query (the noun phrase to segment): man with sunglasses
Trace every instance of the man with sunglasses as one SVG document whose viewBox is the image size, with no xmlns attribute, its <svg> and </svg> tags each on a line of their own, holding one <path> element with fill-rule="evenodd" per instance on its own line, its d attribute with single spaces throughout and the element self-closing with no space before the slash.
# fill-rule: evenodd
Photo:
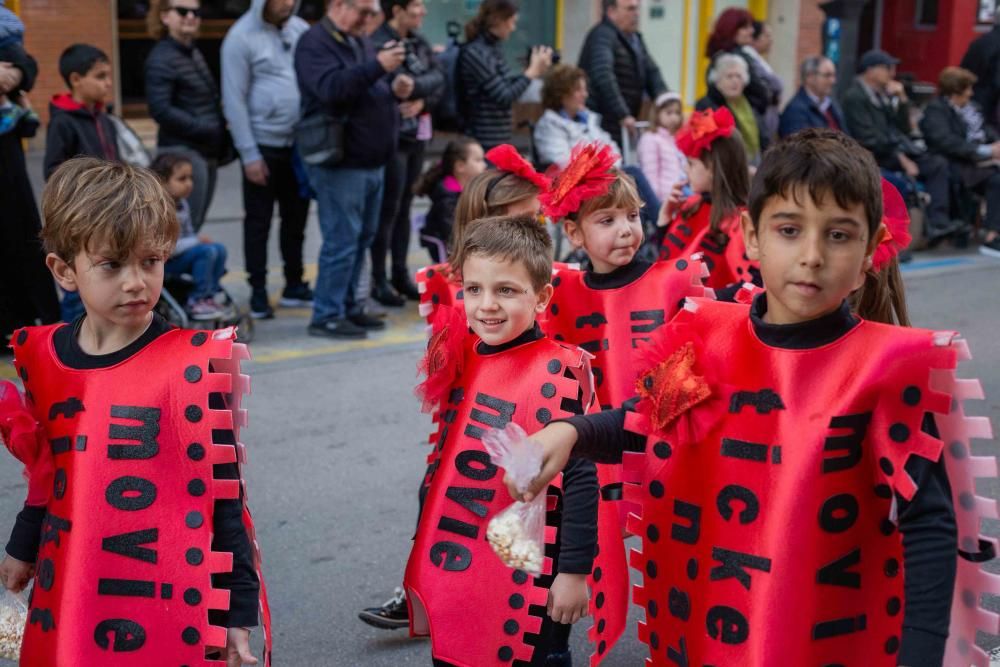
<svg viewBox="0 0 1000 667">
<path fill-rule="evenodd" d="M 317 197 L 322 241 L 309 334 L 337 338 L 366 338 L 368 330 L 383 329 L 386 323 L 366 312 L 357 290 L 365 256 L 377 232 L 384 182 L 384 167 L 396 152 L 400 119 L 397 102 L 409 99 L 415 87 L 409 75 L 388 76 L 402 65 L 406 54 L 402 44 L 390 42 L 377 51 L 365 33 L 366 23 L 380 12 L 378 0 L 330 0 L 325 17 L 302 36 L 295 51 L 295 65 L 302 101 L 303 118 L 319 113 L 343 120 L 344 158 L 333 166 L 307 165 L 308 178 Z"/>
</svg>

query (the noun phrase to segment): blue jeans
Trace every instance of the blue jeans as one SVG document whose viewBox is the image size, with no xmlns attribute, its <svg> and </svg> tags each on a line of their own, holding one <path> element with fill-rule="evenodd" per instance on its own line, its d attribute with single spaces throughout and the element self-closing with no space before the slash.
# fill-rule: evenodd
<svg viewBox="0 0 1000 667">
<path fill-rule="evenodd" d="M 220 279 L 226 272 L 226 263 L 227 253 L 224 245 L 217 243 L 201 243 L 167 260 L 164 267 L 164 272 L 169 275 L 190 274 L 194 282 L 194 287 L 189 296 L 190 301 L 211 297 L 221 290 Z"/>
<path fill-rule="evenodd" d="M 314 292 L 314 307 L 312 323 L 319 324 L 355 313 L 362 306 L 357 301 L 355 293 L 365 256 L 375 237 L 379 223 L 385 169 L 330 168 L 307 166 L 310 184 L 316 195 L 322 241 L 318 262 L 318 272 Z"/>
</svg>

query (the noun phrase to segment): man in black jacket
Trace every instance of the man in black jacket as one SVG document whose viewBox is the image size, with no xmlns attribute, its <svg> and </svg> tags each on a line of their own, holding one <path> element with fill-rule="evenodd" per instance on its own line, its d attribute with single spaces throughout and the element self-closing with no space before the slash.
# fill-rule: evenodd
<svg viewBox="0 0 1000 667">
<path fill-rule="evenodd" d="M 639 0 L 603 0 L 604 19 L 587 34 L 578 64 L 588 75 L 591 93 L 588 105 L 602 115 L 602 127 L 613 137 L 619 137 L 622 125 L 634 132 L 637 117 L 641 111 L 644 94 L 653 99 L 668 90 L 658 67 L 651 57 L 639 32 Z"/>
<path fill-rule="evenodd" d="M 1000 102 L 1000 6 L 997 7 L 993 29 L 974 40 L 969 46 L 960 63 L 961 67 L 972 72 L 978 78 L 974 88 L 973 100 L 978 104 L 985 117 L 985 122 L 995 129 L 1000 128 L 1000 118 L 998 106 Z"/>
<path fill-rule="evenodd" d="M 324 18 L 307 31 L 299 40 L 295 55 L 295 67 L 302 100 L 304 120 L 322 113 L 343 124 L 343 159 L 333 166 L 307 165 L 310 183 L 317 196 L 322 241 L 309 334 L 339 338 L 365 338 L 368 330 L 384 328 L 384 322 L 367 314 L 355 294 L 365 257 L 377 231 L 383 190 L 384 166 L 395 154 L 399 128 L 398 101 L 408 99 L 414 89 L 413 79 L 407 75 L 387 76 L 401 66 L 406 54 L 402 44 L 387 44 L 379 52 L 364 34 L 365 23 L 379 12 L 378 0 L 331 0 Z"/>
<path fill-rule="evenodd" d="M 933 241 L 963 230 L 962 222 L 950 220 L 950 200 L 949 169 L 947 160 L 940 156 L 930 154 L 911 138 L 910 104 L 902 84 L 894 79 L 896 66 L 899 60 L 882 51 L 873 50 L 864 54 L 859 61 L 859 74 L 843 95 L 842 104 L 845 118 L 851 135 L 872 153 L 886 177 L 893 176 L 904 185 L 908 180 L 917 179 L 922 181 L 931 199 L 928 209 L 925 233 L 927 240 Z"/>
</svg>

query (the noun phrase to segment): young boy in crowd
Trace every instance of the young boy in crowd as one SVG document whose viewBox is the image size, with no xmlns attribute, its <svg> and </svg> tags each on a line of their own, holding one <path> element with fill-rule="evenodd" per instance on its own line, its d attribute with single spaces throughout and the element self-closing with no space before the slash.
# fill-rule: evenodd
<svg viewBox="0 0 1000 667">
<path fill-rule="evenodd" d="M 253 528 L 243 501 L 239 428 L 246 422 L 239 403 L 249 384 L 238 365 L 248 354 L 231 329 L 211 333 L 173 329 L 153 311 L 162 287 L 163 266 L 178 235 L 175 204 L 153 173 L 120 163 L 80 157 L 66 162 L 52 175 L 43 194 L 44 238 L 50 271 L 64 291 L 79 293 L 86 313 L 72 324 L 23 328 L 13 335 L 14 361 L 24 385 L 25 406 L 20 416 L 0 413 L 1 438 L 26 465 L 29 479 L 28 503 L 19 514 L 0 567 L 0 580 L 10 591 L 22 590 L 34 572 L 35 580 L 20 664 L 35 667 L 68 663 L 120 667 L 142 664 L 201 664 L 225 650 L 229 666 L 258 663 L 249 649 L 249 627 L 262 623 L 269 638 L 268 609 L 263 595 Z M 25 410 L 34 433 L 11 433 L 10 424 L 24 423 Z M 268 639 L 263 663 L 270 664 Z"/>
<path fill-rule="evenodd" d="M 532 217 L 501 217 L 475 221 L 466 229 L 453 266 L 460 267 L 465 305 L 439 307 L 424 366 L 429 378 L 419 387 L 426 407 L 434 407 L 438 424 L 418 528 L 404 578 L 412 635 L 430 635 L 434 665 L 505 665 L 509 664 L 569 666 L 569 625 L 588 614 L 587 580 L 596 556 L 598 487 L 594 464 L 582 460 L 571 462 L 562 473 L 561 491 L 551 490 L 549 518 L 556 536 L 546 549 L 552 568 L 537 578 L 510 568 L 497 557 L 484 537 L 491 518 L 513 502 L 481 440 L 488 430 L 515 423 L 530 434 L 552 419 L 582 413 L 592 402 L 588 354 L 545 337 L 535 320 L 544 311 L 551 296 L 552 244 L 547 231 Z"/>
<path fill-rule="evenodd" d="M 907 222 L 884 221 L 879 170 L 870 154 L 847 136 L 826 130 L 808 130 L 768 151 L 755 177 L 743 229 L 749 256 L 759 261 L 766 291 L 747 305 L 692 299 L 656 341 L 656 355 L 636 385 L 640 400 L 633 411 L 621 409 L 555 423 L 533 436 L 547 451 L 544 467 L 525 500 L 563 467 L 570 454 L 600 461 L 619 461 L 624 451 L 644 451 L 647 474 L 642 484 L 626 491 L 643 509 L 629 526 L 644 542 L 631 561 L 645 579 L 634 599 L 647 610 L 638 637 L 650 646 L 650 664 L 863 664 L 874 666 L 940 667 L 987 660 L 973 642 L 986 617 L 981 594 L 995 588 L 978 564 L 991 557 L 979 518 L 996 512 L 976 497 L 970 437 L 989 437 L 989 428 L 965 418 L 960 401 L 978 393 L 969 381 L 956 381 L 953 370 L 962 347 L 954 333 L 909 329 L 896 257 L 905 245 Z"/>
</svg>

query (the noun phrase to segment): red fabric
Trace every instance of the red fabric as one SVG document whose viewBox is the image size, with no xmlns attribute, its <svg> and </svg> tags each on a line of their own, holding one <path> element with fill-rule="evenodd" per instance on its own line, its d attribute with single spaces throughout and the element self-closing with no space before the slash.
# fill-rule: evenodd
<svg viewBox="0 0 1000 667">
<path fill-rule="evenodd" d="M 831 129 L 840 131 L 842 129 L 836 118 L 828 106 L 827 109 L 822 112 L 827 122 L 829 128 Z"/>
<path fill-rule="evenodd" d="M 435 313 L 439 305 L 452 306 L 461 303 L 462 286 L 447 263 L 443 263 L 425 267 L 419 270 L 416 275 L 416 282 L 420 293 L 419 312 L 429 324 L 433 324 Z"/>
<path fill-rule="evenodd" d="M 747 258 L 741 225 L 741 210 L 721 222 L 719 234 L 713 234 L 710 229 L 711 203 L 704 201 L 701 195 L 694 195 L 686 201 L 666 229 L 660 251 L 660 260 L 688 258 L 700 253 L 700 258 L 708 268 L 709 276 L 705 283 L 710 288 L 721 288 L 734 283 L 754 282 L 755 275 L 759 270 L 759 263 Z"/>
<path fill-rule="evenodd" d="M 886 229 L 885 236 L 876 249 L 873 255 L 873 270 L 878 272 L 904 249 L 909 246 L 911 239 L 909 214 L 904 200 L 896 188 L 883 177 L 882 181 L 883 203 L 884 208 L 882 224 Z"/>
<path fill-rule="evenodd" d="M 540 631 L 542 617 L 531 614 L 531 605 L 545 606 L 548 592 L 530 577 L 521 578 L 501 562 L 485 540 L 485 528 L 493 516 L 513 502 L 503 483 L 503 472 L 491 463 L 480 439 L 487 429 L 515 422 L 531 435 L 549 421 L 571 415 L 562 409 L 563 400 L 576 400 L 582 387 L 585 396 L 589 395 L 589 368 L 585 354 L 545 338 L 495 355 L 479 355 L 473 350 L 479 339 L 468 335 L 462 375 L 455 382 L 438 414 L 439 431 L 432 437 L 432 475 L 404 580 L 410 612 L 411 636 L 431 635 L 433 657 L 461 667 L 482 667 L 511 664 L 511 660 L 531 660 L 533 651 L 525 636 Z M 592 600 L 591 611 L 597 619 L 604 617 L 599 605 Z M 553 543 L 558 525 L 547 528 L 547 542 Z M 512 595 L 520 596 L 522 604 L 510 605 Z M 566 368 L 574 371 L 575 379 L 564 376 Z M 545 568 L 551 573 L 551 562 L 547 558 Z"/>
<path fill-rule="evenodd" d="M 422 400 L 424 412 L 429 412 L 441 401 L 457 377 L 461 375 L 464 358 L 464 343 L 468 326 L 464 310 L 460 305 L 437 307 L 427 351 L 419 365 L 418 372 L 427 378 L 416 387 L 416 395 Z"/>
<path fill-rule="evenodd" d="M 542 193 L 539 198 L 543 212 L 554 223 L 577 211 L 585 200 L 605 195 L 616 178 L 611 171 L 618 158 L 611 146 L 597 142 L 587 144 L 578 144 L 572 151 L 570 160 L 554 179 L 550 188 Z"/>
<path fill-rule="evenodd" d="M 67 370 L 55 357 L 51 338 L 57 326 L 22 329 L 14 335 L 15 362 L 34 398 L 31 410 L 44 429 L 56 470 L 43 534 L 21 660 L 22 667 L 78 664 L 117 667 L 172 664 L 223 665 L 204 657 L 206 646 L 225 646 L 226 629 L 208 623 L 208 609 L 227 609 L 230 593 L 210 586 L 210 575 L 232 570 L 231 553 L 211 551 L 215 500 L 239 498 L 240 481 L 215 479 L 212 465 L 244 461 L 243 448 L 213 442 L 214 430 L 232 430 L 237 439 L 246 416 L 239 399 L 249 388 L 249 379 L 239 372 L 240 361 L 248 357 L 245 346 L 235 343 L 233 329 L 213 333 L 175 330 L 163 335 L 132 358 L 113 367 L 90 371 Z M 261 578 L 261 619 L 265 632 L 265 665 L 270 665 L 270 621 L 264 585 Z M 222 410 L 208 409 L 209 393 L 221 393 L 228 407 Z M 256 550 L 252 523 L 245 512 L 248 533 Z"/>
<path fill-rule="evenodd" d="M 54 471 L 48 445 L 38 423 L 15 385 L 8 381 L 0 381 L 0 438 L 11 453 L 25 466 L 24 475 L 28 483 L 28 493 L 25 504 L 38 508 L 47 504 L 52 488 L 52 478 Z"/>
<path fill-rule="evenodd" d="M 687 123 L 678 132 L 675 139 L 678 149 L 690 158 L 700 158 L 703 152 L 711 147 L 712 143 L 718 138 L 731 136 L 736 125 L 734 117 L 727 107 L 722 106 L 714 110 L 709 109 L 693 112 Z"/>
<path fill-rule="evenodd" d="M 867 667 L 894 667 L 901 634 L 904 602 L 901 539 L 892 519 L 894 492 L 911 499 L 915 489 L 903 466 L 911 455 L 936 460 L 943 444 L 920 430 L 924 413 L 946 414 L 951 399 L 931 387 L 932 369 L 954 369 L 955 349 L 936 344 L 936 333 L 863 322 L 835 343 L 813 350 L 770 349 L 755 337 L 745 305 L 694 300 L 695 312 L 683 310 L 663 332 L 665 350 L 696 350 L 690 374 L 709 378 L 710 395 L 663 429 L 655 430 L 642 403 L 626 425 L 649 436 L 646 452 L 649 476 L 644 485 L 628 488 L 625 494 L 643 507 L 630 526 L 644 541 L 629 561 L 644 577 L 633 593 L 635 602 L 647 610 L 638 637 L 651 647 L 649 665 L 803 665 L 858 664 L 859 655 Z"/>
<path fill-rule="evenodd" d="M 485 158 L 499 170 L 513 174 L 533 184 L 542 192 L 546 191 L 550 186 L 550 181 L 548 177 L 536 171 L 533 165 L 529 162 L 512 146 L 508 144 L 503 144 L 493 148 L 485 154 Z"/>
</svg>

